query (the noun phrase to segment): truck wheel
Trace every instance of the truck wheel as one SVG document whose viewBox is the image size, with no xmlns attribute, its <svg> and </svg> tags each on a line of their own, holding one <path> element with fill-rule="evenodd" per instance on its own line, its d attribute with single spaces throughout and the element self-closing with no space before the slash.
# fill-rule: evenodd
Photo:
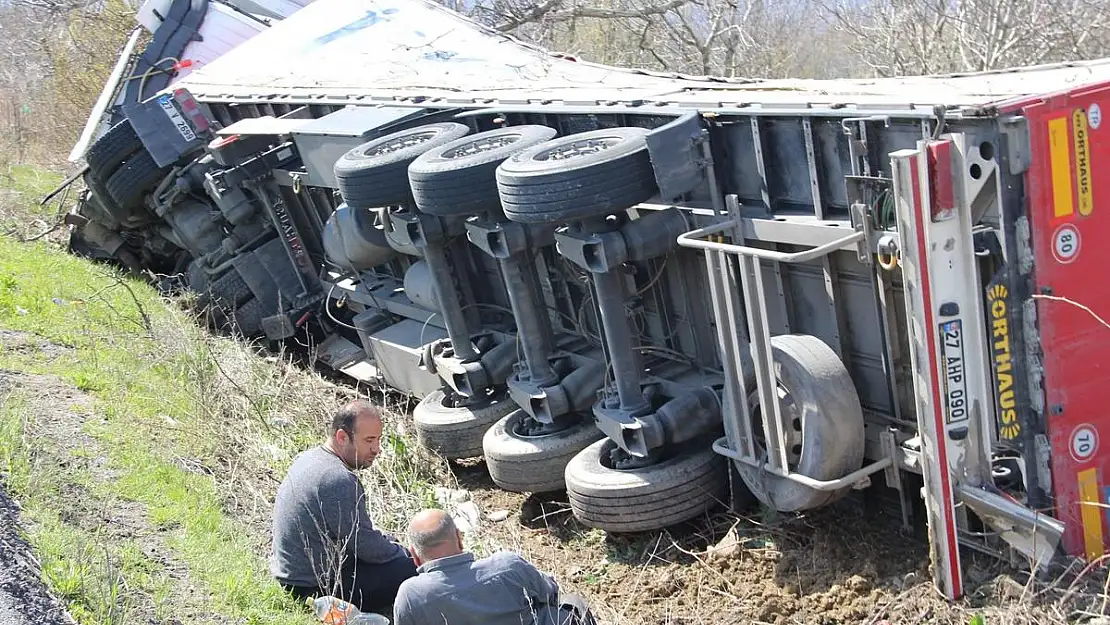
<svg viewBox="0 0 1110 625">
<path fill-rule="evenodd" d="M 560 223 L 579 220 L 625 210 L 651 198 L 657 191 L 653 170 L 648 156 L 646 140 L 647 129 L 630 127 L 597 130 L 560 137 L 518 152 L 500 164 L 496 171 L 497 185 L 506 216 L 511 220 L 524 223 Z"/>
<path fill-rule="evenodd" d="M 247 301 L 236 309 L 231 317 L 234 324 L 233 331 L 246 338 L 251 338 L 263 334 L 262 321 L 267 312 L 261 301 L 253 298 Z"/>
<path fill-rule="evenodd" d="M 569 502 L 576 518 L 585 525 L 615 533 L 626 533 L 658 530 L 699 516 L 727 498 L 727 461 L 712 451 L 710 438 L 700 437 L 673 448 L 669 457 L 649 466 L 627 470 L 613 469 L 610 453 L 616 449 L 615 443 L 607 437 L 590 445 L 572 459 L 564 471 Z"/>
<path fill-rule="evenodd" d="M 98 194 L 94 190 L 90 189 L 83 202 L 82 212 L 92 220 L 98 222 L 105 227 L 111 230 L 119 230 L 122 225 L 120 221 L 110 208 L 108 203 Z"/>
<path fill-rule="evenodd" d="M 428 150 L 412 162 L 408 169 L 408 177 L 417 208 L 425 213 L 441 216 L 477 214 L 492 209 L 501 210 L 496 179 L 496 169 L 501 162 L 520 150 L 547 141 L 556 135 L 557 131 L 549 127 L 536 125 L 524 125 L 498 129 L 464 137 Z"/>
<path fill-rule="evenodd" d="M 121 164 L 136 152 L 145 148 L 128 120 L 125 119 L 113 126 L 88 149 L 84 157 L 89 167 L 89 174 L 101 180 L 105 180 L 111 176 Z"/>
<path fill-rule="evenodd" d="M 414 410 L 413 416 L 418 442 L 423 446 L 443 456 L 449 460 L 477 457 L 482 455 L 482 443 L 485 432 L 491 425 L 517 408 L 504 391 L 496 393 L 486 402 L 471 406 L 453 406 L 443 389 L 437 389 L 423 398 Z"/>
<path fill-rule="evenodd" d="M 187 288 L 195 293 L 199 294 L 207 290 L 209 282 L 207 274 L 203 269 L 198 261 L 194 259 L 188 264 L 185 274 L 185 283 Z"/>
<path fill-rule="evenodd" d="M 394 205 L 408 205 L 412 203 L 412 195 L 409 185 L 407 170 L 412 161 L 429 149 L 451 142 L 468 134 L 469 128 L 465 125 L 453 122 L 442 122 L 405 130 L 372 140 L 348 151 L 335 162 L 333 171 L 343 200 L 352 208 L 375 208 Z"/>
<path fill-rule="evenodd" d="M 145 194 L 155 188 L 169 172 L 169 168 L 160 168 L 148 151 L 144 150 L 137 153 L 130 158 L 114 173 L 105 181 L 105 188 L 110 197 L 124 210 L 140 207 Z"/>
<path fill-rule="evenodd" d="M 537 436 L 528 436 L 522 432 L 521 425 L 527 414 L 522 410 L 516 410 L 487 429 L 483 439 L 483 453 L 488 470 L 494 482 L 502 489 L 515 492 L 543 492 L 564 490 L 566 486 L 564 472 L 571 459 L 589 445 L 605 437 L 591 419 L 585 418 L 578 423 L 554 433 Z"/>
<path fill-rule="evenodd" d="M 231 269 L 213 281 L 207 276 L 200 281 L 202 285 L 196 300 L 196 311 L 203 313 L 213 308 L 220 309 L 228 313 L 245 303 L 252 298 L 253 294 L 246 283 L 235 269 Z M 196 279 L 197 269 L 193 269 L 190 274 L 190 281 Z M 198 272 L 203 274 L 203 270 Z"/>
<path fill-rule="evenodd" d="M 787 437 L 788 466 L 795 472 L 820 480 L 836 479 L 862 467 L 865 447 L 865 432 L 862 408 L 849 373 L 836 353 L 819 338 L 809 335 L 780 335 L 771 338 L 784 430 Z M 767 506 L 783 512 L 803 511 L 831 503 L 850 491 L 850 487 L 834 491 L 817 491 L 792 481 L 767 474 L 759 468 L 736 461 L 737 471 L 754 496 Z M 760 442 L 762 436 L 761 417 L 756 399 L 752 422 L 757 431 L 757 454 L 763 451 Z"/>
</svg>

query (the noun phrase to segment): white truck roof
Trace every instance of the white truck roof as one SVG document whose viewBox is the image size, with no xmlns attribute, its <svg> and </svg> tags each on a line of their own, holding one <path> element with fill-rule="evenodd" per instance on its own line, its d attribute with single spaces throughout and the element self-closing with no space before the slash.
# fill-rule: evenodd
<svg viewBox="0 0 1110 625">
<path fill-rule="evenodd" d="M 1069 89 L 1081 84 L 1110 81 L 1110 58 L 998 71 L 939 76 L 874 79 L 804 80 L 759 80 L 685 76 L 643 71 L 572 60 L 489 29 L 427 0 L 318 0 L 179 82 L 203 101 L 277 102 L 344 105 L 412 101 L 475 108 L 536 104 L 572 106 L 625 103 L 726 110 L 741 108 L 754 113 L 763 108 L 818 111 L 847 107 L 865 110 L 899 110 L 920 108 L 923 115 L 937 105 L 962 107 L 994 104 L 1014 98 Z"/>
</svg>

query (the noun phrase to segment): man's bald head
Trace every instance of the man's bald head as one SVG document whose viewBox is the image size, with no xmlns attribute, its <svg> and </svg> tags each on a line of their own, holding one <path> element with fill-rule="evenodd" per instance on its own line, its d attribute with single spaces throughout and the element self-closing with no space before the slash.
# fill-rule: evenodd
<svg viewBox="0 0 1110 625">
<path fill-rule="evenodd" d="M 414 516 L 409 525 L 408 534 L 415 557 L 421 562 L 425 562 L 462 553 L 461 537 L 450 515 L 445 511 L 438 509 L 426 509 Z"/>
</svg>

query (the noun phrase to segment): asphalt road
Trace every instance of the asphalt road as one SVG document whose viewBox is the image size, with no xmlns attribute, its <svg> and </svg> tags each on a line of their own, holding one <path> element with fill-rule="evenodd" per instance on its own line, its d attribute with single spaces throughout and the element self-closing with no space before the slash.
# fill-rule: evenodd
<svg viewBox="0 0 1110 625">
<path fill-rule="evenodd" d="M 72 625 L 73 621 L 58 602 L 48 592 L 40 579 L 30 547 L 19 535 L 17 509 L 14 503 L 0 489 L 0 625 Z"/>
</svg>

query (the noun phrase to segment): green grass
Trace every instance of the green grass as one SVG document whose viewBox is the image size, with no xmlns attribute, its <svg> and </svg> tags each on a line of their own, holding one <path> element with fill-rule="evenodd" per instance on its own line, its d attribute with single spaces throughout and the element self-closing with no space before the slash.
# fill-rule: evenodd
<svg viewBox="0 0 1110 625">
<path fill-rule="evenodd" d="M 144 504 L 152 524 L 163 529 L 177 559 L 187 567 L 191 581 L 211 594 L 211 610 L 245 623 L 305 623 L 308 616 L 269 579 L 259 537 L 225 513 L 216 479 L 184 469 L 175 459 L 189 457 L 203 465 L 223 443 L 205 436 L 218 434 L 205 429 L 197 392 L 212 378 L 214 367 L 198 367 L 189 345 L 167 350 L 161 330 L 180 327 L 189 321 L 172 312 L 152 289 L 43 244 L 24 244 L 0 236 L 0 327 L 32 333 L 54 343 L 71 347 L 62 357 L 50 361 L 31 351 L 0 351 L 0 367 L 25 372 L 54 374 L 92 395 L 102 419 L 88 419 L 84 432 L 99 442 L 119 480 L 89 483 L 88 476 L 71 471 L 46 471 L 34 462 L 39 442 L 24 436 L 24 420 L 36 418 L 22 401 L 6 401 L 0 427 L 0 452 L 8 488 L 23 504 L 32 526 L 31 541 L 48 565 L 45 580 L 68 601 L 74 614 L 82 623 L 120 623 L 118 591 L 123 586 L 145 590 L 151 596 L 166 595 L 165 582 L 133 544 L 105 544 L 93 530 L 68 524 L 54 511 L 65 509 L 64 491 L 75 484 L 88 487 L 99 500 L 121 499 Z M 38 190 L 50 184 L 17 168 L 18 180 Z"/>
<path fill-rule="evenodd" d="M 64 177 L 59 173 L 29 165 L 12 165 L 5 169 L 0 171 L 0 183 L 9 190 L 23 195 L 26 199 L 24 205 L 34 212 L 38 207 L 38 201 L 61 183 Z"/>
<path fill-rule="evenodd" d="M 30 332 L 55 343 L 74 347 L 72 354 L 49 363 L 28 352 L 0 355 L 0 366 L 30 372 L 55 374 L 96 397 L 104 419 L 90 420 L 85 432 L 105 445 L 109 466 L 119 471 L 120 480 L 96 485 L 102 495 L 145 504 L 151 523 L 168 531 L 168 542 L 194 579 L 208 588 L 214 610 L 249 623 L 304 623 L 306 615 L 267 575 L 266 565 L 244 527 L 224 514 L 216 484 L 210 476 L 194 474 L 172 463 L 173 457 L 205 455 L 219 446 L 220 440 L 205 440 L 196 415 L 195 379 L 190 380 L 189 363 L 179 354 L 168 353 L 156 336 L 149 335 L 142 320 L 145 313 L 153 324 L 171 324 L 170 313 L 154 292 L 141 283 L 125 288 L 122 277 L 42 245 L 27 245 L 0 238 L 0 327 Z M 89 597 L 86 577 L 98 575 L 88 567 L 88 554 L 77 548 L 67 564 L 64 550 L 59 550 L 59 574 L 47 576 L 64 597 Z M 53 541 L 93 543 L 75 528 L 64 528 L 54 519 L 31 514 L 38 528 L 36 547 L 49 553 Z M 88 623 L 118 623 L 106 609 L 95 607 L 74 611 Z M 17 433 L 10 427 L 3 430 L 6 447 Z M 25 498 L 27 492 L 16 479 L 13 484 L 16 495 Z M 166 428 L 166 416 L 185 427 Z"/>
<path fill-rule="evenodd" d="M 10 491 L 26 506 L 32 544 L 50 563 L 45 577 L 84 625 L 107 625 L 127 621 L 128 593 L 142 595 L 139 604 L 173 612 L 174 588 L 162 570 L 133 543 L 113 541 L 56 513 L 67 505 L 63 494 L 81 488 L 94 503 L 137 502 L 146 510 L 146 519 L 187 571 L 195 602 L 224 619 L 244 623 L 311 623 L 301 603 L 292 601 L 267 574 L 269 508 L 276 485 L 295 453 L 319 441 L 325 417 L 351 394 L 285 363 L 260 358 L 244 345 L 206 334 L 181 310 L 148 287 L 106 267 L 85 262 L 43 242 L 23 243 L 0 235 L 0 328 L 27 332 L 67 348 L 48 360 L 34 350 L 0 350 L 0 369 L 55 375 L 94 397 L 95 415 L 85 420 L 82 435 L 91 437 L 113 476 L 108 480 L 77 471 L 47 471 L 35 459 L 50 442 L 24 435 L 24 422 L 36 419 L 25 403 L 9 402 L 0 425 L 0 454 Z M 373 510 L 379 526 L 397 533 L 418 508 L 435 504 L 433 484 L 442 465 L 388 425 L 386 452 L 368 477 L 367 490 L 380 504 Z M 56 181 L 27 169 L 13 169 L 24 205 Z"/>
<path fill-rule="evenodd" d="M 38 202 L 64 180 L 62 175 L 28 165 L 13 165 L 6 167 L 0 167 L 0 233 L 15 232 L 28 236 L 34 236 L 45 229 L 42 224 L 30 224 L 36 219 L 52 223 L 57 210 L 56 200 L 42 206 Z"/>
<path fill-rule="evenodd" d="M 63 510 L 73 515 L 75 507 L 94 509 L 111 505 L 110 499 L 82 496 L 78 502 L 68 495 L 91 484 L 89 472 L 71 467 L 64 469 L 38 464 L 25 427 L 29 407 L 24 397 L 14 393 L 7 396 L 0 410 L 0 473 L 4 474 L 6 487 L 19 498 L 23 507 L 23 521 L 31 525 L 30 537 L 42 566 L 44 580 L 67 605 L 75 618 L 82 623 L 126 623 L 133 593 L 146 593 L 152 596 L 164 595 L 167 579 L 149 557 L 130 540 L 110 545 L 100 533 L 104 528 L 91 528 L 63 519 Z"/>
</svg>

